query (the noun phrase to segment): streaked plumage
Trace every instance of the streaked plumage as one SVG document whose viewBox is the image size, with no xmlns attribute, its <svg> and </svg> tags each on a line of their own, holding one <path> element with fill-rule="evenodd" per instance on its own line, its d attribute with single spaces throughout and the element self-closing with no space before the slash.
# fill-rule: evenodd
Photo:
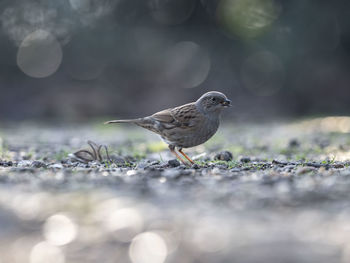
<svg viewBox="0 0 350 263">
<path fill-rule="evenodd" d="M 163 140 L 169 145 L 169 149 L 184 163 L 183 159 L 179 157 L 175 151 L 174 152 L 176 146 L 180 153 L 188 160 L 192 163 L 194 162 L 186 155 L 182 152 L 182 148 L 187 148 L 199 145 L 205 142 L 215 134 L 219 126 L 220 113 L 224 107 L 230 106 L 230 102 L 224 94 L 216 91 L 212 91 L 206 93 L 200 97 L 197 101 L 173 108 L 166 109 L 147 117 L 127 120 L 116 120 L 105 122 L 108 123 L 132 123 L 152 131 L 160 135 Z"/>
</svg>

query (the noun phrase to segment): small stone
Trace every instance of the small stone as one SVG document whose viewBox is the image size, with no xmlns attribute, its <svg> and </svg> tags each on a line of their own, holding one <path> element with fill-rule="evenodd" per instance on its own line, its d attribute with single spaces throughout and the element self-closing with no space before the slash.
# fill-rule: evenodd
<svg viewBox="0 0 350 263">
<path fill-rule="evenodd" d="M 275 160 L 272 160 L 272 164 L 284 166 L 288 164 L 288 162 L 277 160 L 273 159 Z"/>
<path fill-rule="evenodd" d="M 323 165 L 322 164 L 314 162 L 308 162 L 304 164 L 311 167 L 319 168 Z"/>
<path fill-rule="evenodd" d="M 241 157 L 240 160 L 240 162 L 245 163 L 247 163 L 251 161 L 251 158 L 249 157 Z"/>
<path fill-rule="evenodd" d="M 60 163 L 63 164 L 71 164 L 76 161 L 72 158 L 65 158 L 61 160 Z"/>
<path fill-rule="evenodd" d="M 189 167 L 183 164 L 180 164 L 180 165 L 176 167 L 176 168 L 180 170 L 184 170 L 188 168 Z"/>
<path fill-rule="evenodd" d="M 338 144 L 338 149 L 342 151 L 345 151 L 347 149 L 343 146 L 345 145 L 340 144 L 339 146 Z"/>
<path fill-rule="evenodd" d="M 153 166 L 161 164 L 160 163 L 160 161 L 158 160 L 154 160 L 156 161 L 152 161 L 150 162 L 150 166 Z"/>
<path fill-rule="evenodd" d="M 126 173 L 127 176 L 132 176 L 137 174 L 137 171 L 135 170 L 128 170 Z"/>
<path fill-rule="evenodd" d="M 180 162 L 176 159 L 172 159 L 168 161 L 168 165 L 171 167 L 176 167 L 180 166 Z"/>
<path fill-rule="evenodd" d="M 136 167 L 138 169 L 144 169 L 148 167 L 150 165 L 148 161 L 142 161 L 138 163 Z"/>
<path fill-rule="evenodd" d="M 197 164 L 193 164 L 191 168 L 196 169 L 200 169 L 199 165 Z"/>
<path fill-rule="evenodd" d="M 233 168 L 229 171 L 232 172 L 239 172 L 242 170 L 239 168 Z"/>
<path fill-rule="evenodd" d="M 333 167 L 336 168 L 344 168 L 344 165 L 342 164 L 334 164 Z"/>
<path fill-rule="evenodd" d="M 214 167 L 219 169 L 226 170 L 228 166 L 224 164 L 216 164 Z"/>
<path fill-rule="evenodd" d="M 33 161 L 31 165 L 31 167 L 37 168 L 41 168 L 46 167 L 46 164 L 44 162 L 38 161 Z"/>
<path fill-rule="evenodd" d="M 56 169 L 63 169 L 63 165 L 59 163 L 57 163 L 55 164 L 49 165 L 49 168 Z"/>
<path fill-rule="evenodd" d="M 136 162 L 136 159 L 132 156 L 128 155 L 124 157 L 125 162 L 129 163 L 133 163 Z"/>
<path fill-rule="evenodd" d="M 161 177 L 159 180 L 160 183 L 164 183 L 168 180 L 164 177 Z"/>
<path fill-rule="evenodd" d="M 13 166 L 13 162 L 11 161 L 0 161 L 0 166 L 6 167 L 10 167 Z"/>
<path fill-rule="evenodd" d="M 123 158 L 120 156 L 118 156 L 114 154 L 113 153 L 110 157 L 111 161 L 116 164 L 119 165 L 125 164 L 125 162 L 124 158 Z"/>
<path fill-rule="evenodd" d="M 233 158 L 233 156 L 231 152 L 227 151 L 224 151 L 217 153 L 214 158 L 214 160 L 229 161 L 231 161 Z"/>
<path fill-rule="evenodd" d="M 285 171 L 289 171 L 289 172 L 295 168 L 295 165 L 287 165 L 283 167 L 284 172 Z"/>
<path fill-rule="evenodd" d="M 288 147 L 291 148 L 295 148 L 300 146 L 300 142 L 296 139 L 294 138 L 290 140 L 288 144 Z"/>
<path fill-rule="evenodd" d="M 296 172 L 297 175 L 301 175 L 312 172 L 316 170 L 314 167 L 301 167 L 297 169 Z"/>
<path fill-rule="evenodd" d="M 27 167 L 31 166 L 32 162 L 27 160 L 22 160 L 24 161 L 20 161 L 18 164 L 18 167 L 23 168 L 23 167 Z"/>
</svg>

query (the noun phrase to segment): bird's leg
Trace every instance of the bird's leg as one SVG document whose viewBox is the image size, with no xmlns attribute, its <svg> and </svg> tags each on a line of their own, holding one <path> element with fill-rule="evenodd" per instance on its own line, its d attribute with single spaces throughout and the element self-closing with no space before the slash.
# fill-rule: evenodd
<svg viewBox="0 0 350 263">
<path fill-rule="evenodd" d="M 179 153 L 181 153 L 191 164 L 195 164 L 193 160 L 188 157 L 182 150 L 182 148 L 180 148 L 178 149 Z"/>
<path fill-rule="evenodd" d="M 185 165 L 188 165 L 177 153 L 175 150 L 175 147 L 171 145 L 167 146 L 169 147 L 169 149 L 177 158 L 178 159 Z"/>
</svg>

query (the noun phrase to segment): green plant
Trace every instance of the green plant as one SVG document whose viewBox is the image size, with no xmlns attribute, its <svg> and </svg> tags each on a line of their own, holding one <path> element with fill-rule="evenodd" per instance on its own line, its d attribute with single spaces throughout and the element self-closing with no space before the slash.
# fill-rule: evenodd
<svg viewBox="0 0 350 263">
<path fill-rule="evenodd" d="M 54 159 L 58 161 L 62 161 L 64 159 L 68 157 L 69 153 L 68 151 L 64 150 L 60 150 L 58 153 L 57 151 L 53 157 Z"/>
</svg>

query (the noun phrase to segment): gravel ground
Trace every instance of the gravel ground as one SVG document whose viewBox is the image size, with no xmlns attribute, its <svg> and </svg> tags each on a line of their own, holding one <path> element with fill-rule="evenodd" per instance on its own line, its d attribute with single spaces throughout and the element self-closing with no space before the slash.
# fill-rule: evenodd
<svg viewBox="0 0 350 263">
<path fill-rule="evenodd" d="M 350 261 L 350 164 L 350 119 L 345 117 L 330 117 L 289 122 L 254 124 L 243 123 L 221 127 L 217 135 L 204 145 L 185 151 L 196 160 L 196 165 L 189 167 L 179 164 L 153 133 L 131 126 L 105 126 L 94 123 L 75 126 L 50 126 L 28 123 L 2 126 L 0 132 L 0 262 L 60 263 L 69 262 L 114 262 L 151 263 L 230 262 L 244 263 L 263 262 L 289 262 L 308 263 L 337 262 L 346 263 Z M 103 161 L 79 162 L 68 155 L 84 148 L 91 150 L 87 144 L 88 140 L 108 146 L 111 161 L 107 160 L 106 151 L 101 149 Z"/>
</svg>

